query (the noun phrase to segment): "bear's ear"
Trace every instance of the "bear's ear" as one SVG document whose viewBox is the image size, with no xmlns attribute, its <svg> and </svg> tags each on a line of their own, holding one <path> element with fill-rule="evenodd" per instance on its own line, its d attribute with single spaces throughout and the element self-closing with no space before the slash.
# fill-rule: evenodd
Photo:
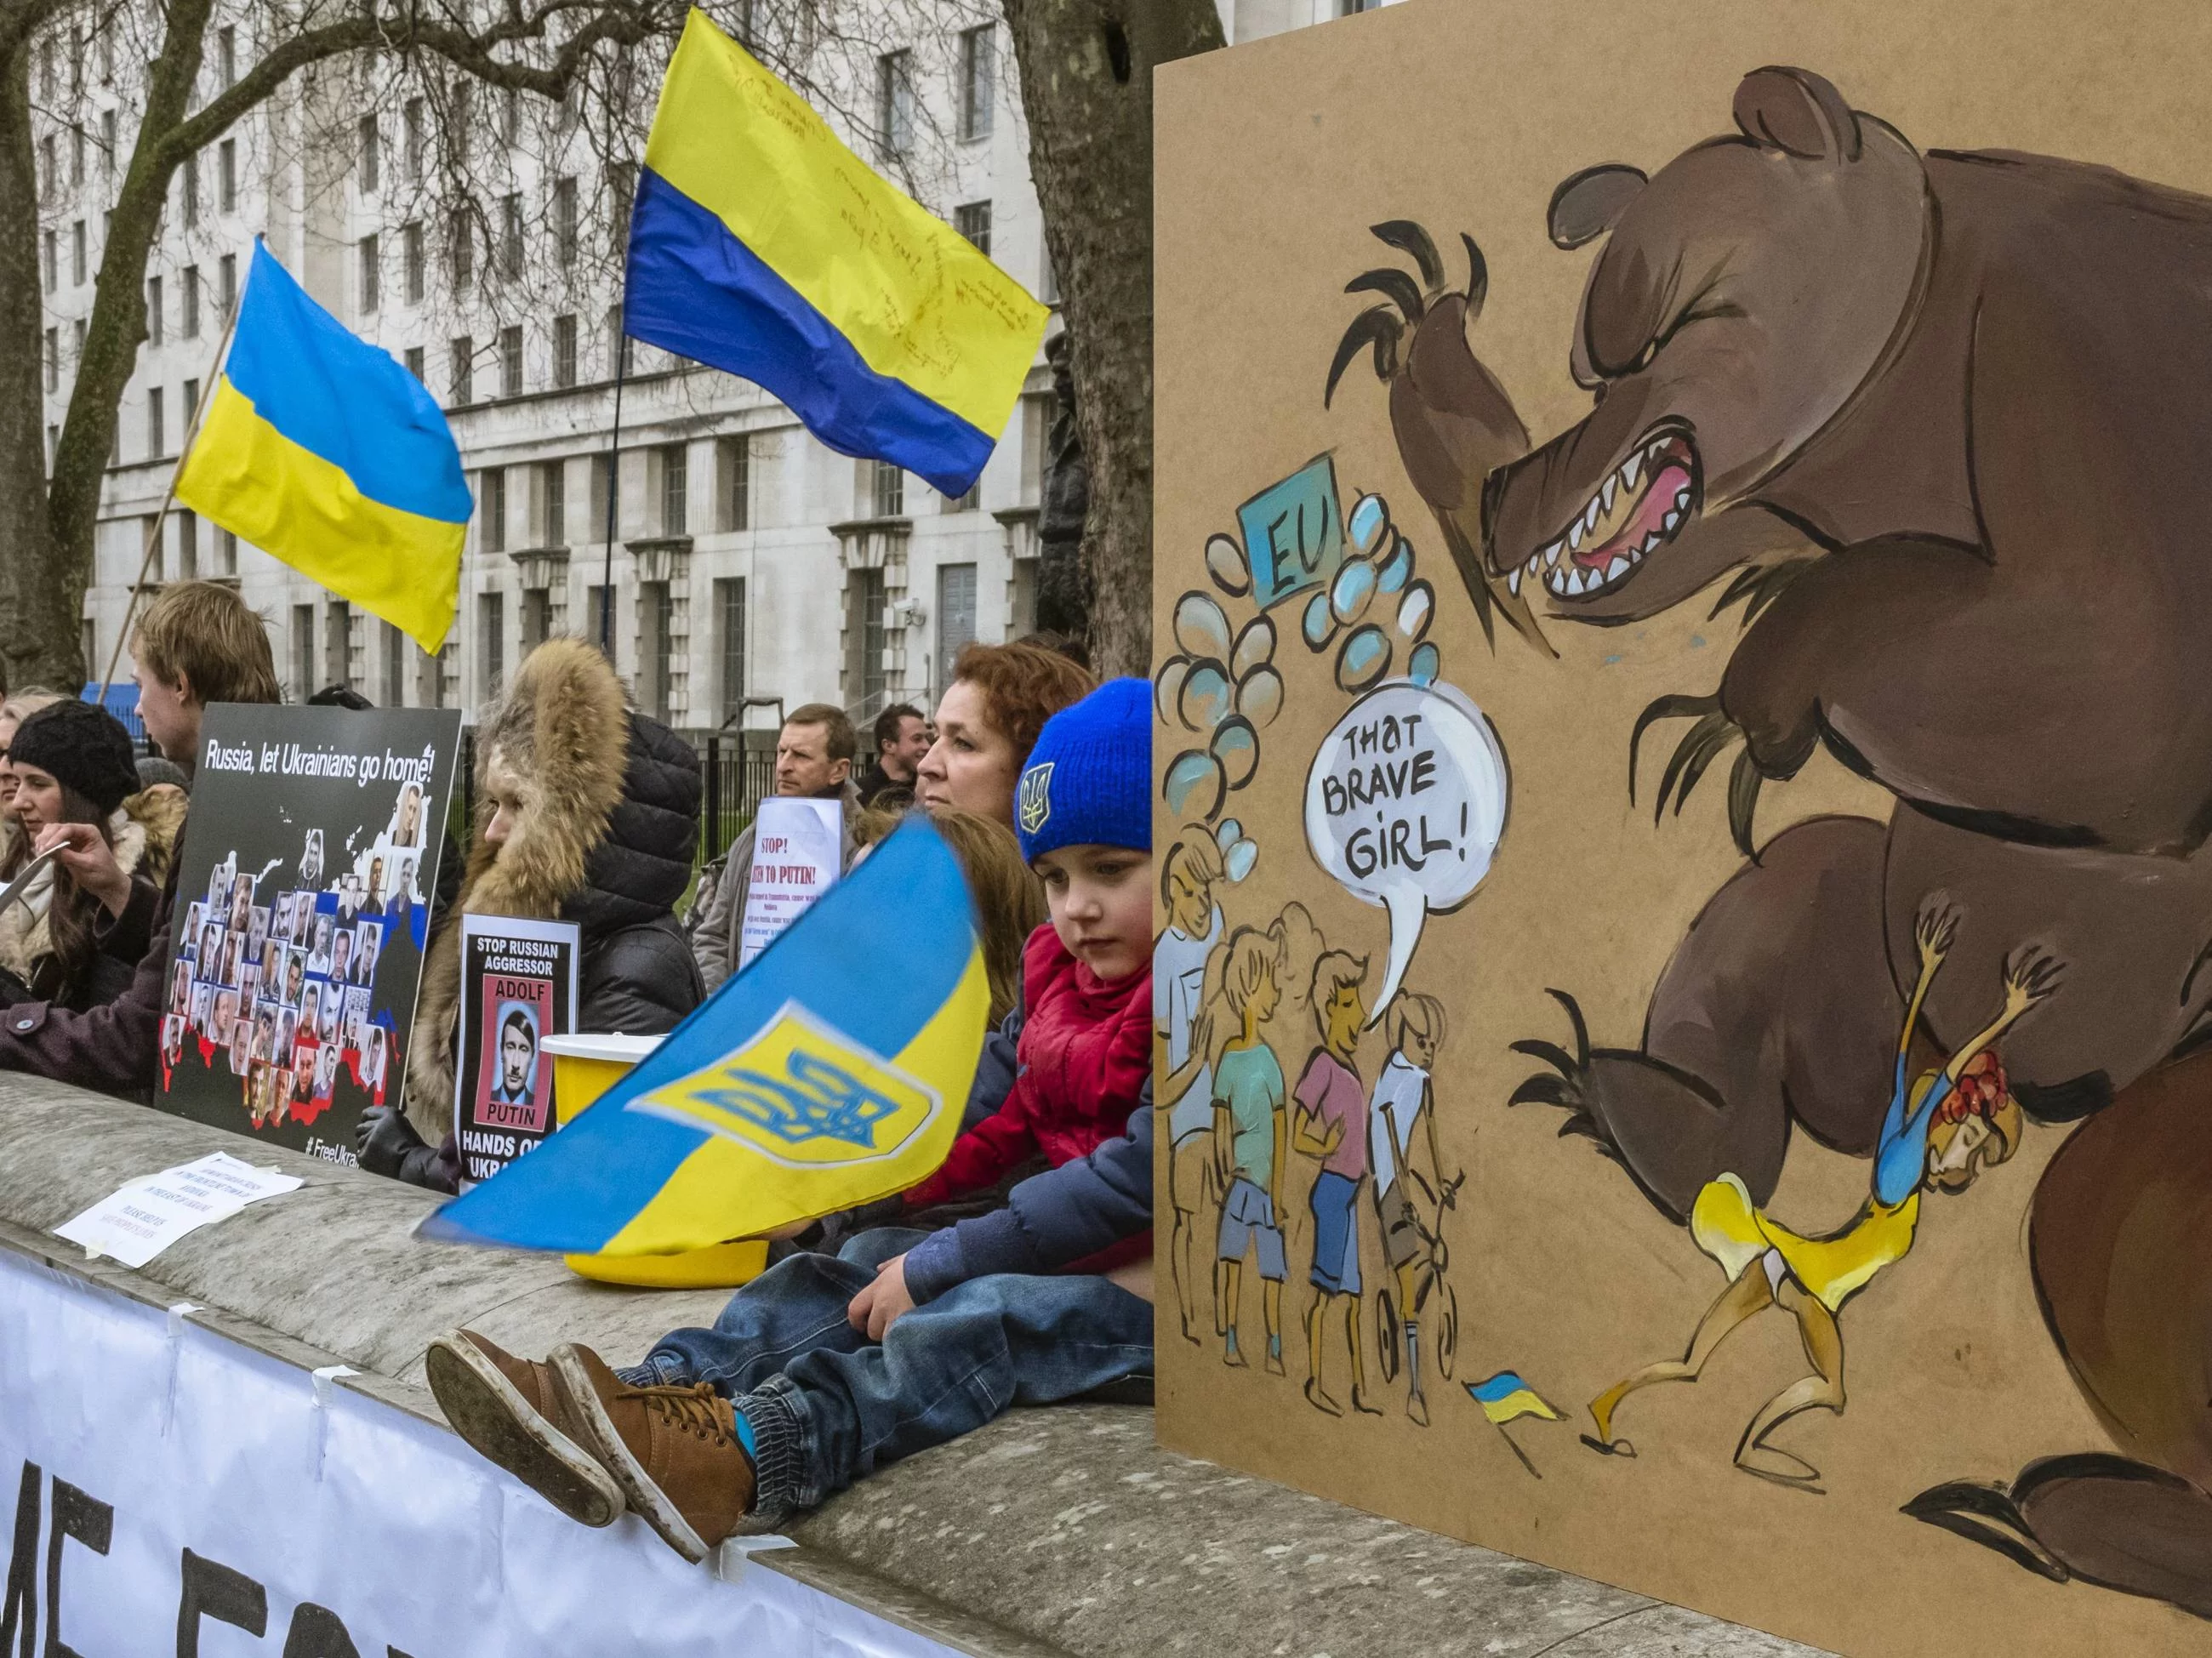
<svg viewBox="0 0 2212 1658">
<path fill-rule="evenodd" d="M 1629 203 L 1646 185 L 1647 176 L 1637 168 L 1621 164 L 1605 164 L 1583 170 L 1570 177 L 1554 191 L 1547 213 L 1550 239 L 1561 249 L 1575 249 L 1609 230 Z"/>
<path fill-rule="evenodd" d="M 1856 161 L 1862 150 L 1858 119 L 1833 85 L 1821 76 L 1798 68 L 1770 66 L 1752 71 L 1741 82 L 1734 99 L 1733 117 L 1744 135 L 1759 144 L 1808 160 Z"/>
</svg>

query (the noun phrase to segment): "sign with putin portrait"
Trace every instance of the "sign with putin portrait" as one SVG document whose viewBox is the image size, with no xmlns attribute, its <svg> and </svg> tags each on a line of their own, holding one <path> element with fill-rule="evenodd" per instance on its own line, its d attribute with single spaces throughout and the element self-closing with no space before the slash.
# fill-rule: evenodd
<svg viewBox="0 0 2212 1658">
<path fill-rule="evenodd" d="M 480 1183 L 540 1143 L 554 1128 L 552 1060 L 543 1050 L 544 1039 L 574 1030 L 580 933 L 575 924 L 470 914 L 462 918 L 459 1064 L 456 1066 L 454 1112 L 464 1185 Z"/>
</svg>

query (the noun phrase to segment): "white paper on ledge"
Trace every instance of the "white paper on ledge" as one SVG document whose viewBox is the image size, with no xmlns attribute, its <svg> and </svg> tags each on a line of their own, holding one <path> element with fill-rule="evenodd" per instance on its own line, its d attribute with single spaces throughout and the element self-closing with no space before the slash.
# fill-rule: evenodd
<svg viewBox="0 0 2212 1658">
<path fill-rule="evenodd" d="M 185 1234 L 234 1214 L 248 1204 L 299 1188 L 301 1178 L 255 1167 L 227 1153 L 216 1152 L 191 1163 L 135 1179 L 53 1230 L 55 1235 L 82 1245 L 89 1259 L 105 1256 L 131 1268 L 141 1267 Z"/>
</svg>

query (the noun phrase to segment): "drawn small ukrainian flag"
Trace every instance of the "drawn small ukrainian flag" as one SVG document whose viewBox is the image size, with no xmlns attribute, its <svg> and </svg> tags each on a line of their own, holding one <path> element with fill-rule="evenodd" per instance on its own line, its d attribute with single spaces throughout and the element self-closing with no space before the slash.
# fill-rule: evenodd
<svg viewBox="0 0 2212 1658">
<path fill-rule="evenodd" d="M 176 478 L 181 504 L 398 628 L 432 653 L 443 646 L 456 614 L 463 544 L 473 504 L 450 428 L 427 388 L 386 352 L 355 337 L 303 291 L 262 243 L 257 242 L 231 344 L 193 445 Z"/>
<path fill-rule="evenodd" d="M 899 829 L 592 1105 L 524 1157 L 427 1218 L 417 1230 L 429 1239 L 575 1254 L 651 1255 L 710 1246 L 904 1191 L 937 1169 L 957 1134 L 982 1042 L 990 993 L 969 896 L 959 865 L 937 831 L 918 818 Z"/>
<path fill-rule="evenodd" d="M 1560 1420 L 1560 1413 L 1530 1387 L 1516 1371 L 1503 1370 L 1484 1381 L 1465 1384 L 1470 1394 L 1481 1407 L 1490 1421 L 1499 1425 L 1530 1414 L 1547 1420 Z"/>
<path fill-rule="evenodd" d="M 845 454 L 892 462 L 955 498 L 972 487 L 1011 416 L 1050 313 L 966 239 L 883 179 L 842 143 L 812 108 L 696 9 L 669 67 L 648 141 L 630 226 L 623 325 L 629 336 L 756 382 L 785 402 L 822 442 Z"/>
</svg>

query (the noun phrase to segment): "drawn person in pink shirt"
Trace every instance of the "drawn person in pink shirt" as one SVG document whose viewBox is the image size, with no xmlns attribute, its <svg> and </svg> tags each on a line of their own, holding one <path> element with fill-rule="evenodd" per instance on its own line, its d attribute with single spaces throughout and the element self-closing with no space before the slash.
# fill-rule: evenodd
<svg viewBox="0 0 2212 1658">
<path fill-rule="evenodd" d="M 1367 1016 L 1361 993 L 1368 974 L 1367 960 L 1332 950 L 1316 962 L 1310 1004 L 1322 1038 L 1295 1089 L 1291 1143 L 1299 1152 L 1322 1161 L 1309 1200 L 1315 1224 L 1310 1281 L 1314 1292 L 1305 1319 L 1310 1372 L 1304 1390 L 1310 1403 L 1331 1416 L 1343 1415 L 1343 1407 L 1322 1385 L 1326 1317 L 1333 1306 L 1343 1307 L 1354 1411 L 1380 1414 L 1367 1400 L 1360 1340 L 1361 1278 L 1355 1199 L 1368 1164 L 1368 1109 L 1365 1089 L 1355 1068 L 1356 1048 Z"/>
</svg>

